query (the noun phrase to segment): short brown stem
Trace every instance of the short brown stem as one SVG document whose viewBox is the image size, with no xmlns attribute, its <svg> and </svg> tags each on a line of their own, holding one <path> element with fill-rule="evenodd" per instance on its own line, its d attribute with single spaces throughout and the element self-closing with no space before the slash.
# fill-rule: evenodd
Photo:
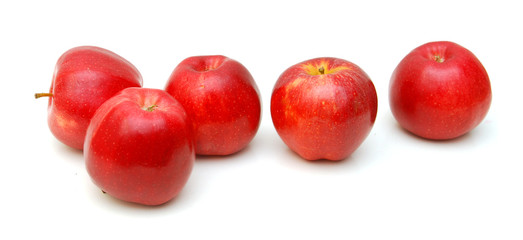
<svg viewBox="0 0 523 240">
<path fill-rule="evenodd" d="M 445 61 L 445 60 L 442 56 L 438 55 L 435 55 L 434 58 L 435 61 L 441 63 Z"/>
<path fill-rule="evenodd" d="M 41 97 L 53 97 L 53 94 L 51 93 L 35 93 L 35 99 L 37 99 Z"/>
<path fill-rule="evenodd" d="M 155 110 L 155 108 L 159 107 L 157 105 L 153 105 L 149 107 L 146 109 L 146 111 L 151 112 Z"/>
<path fill-rule="evenodd" d="M 318 70 L 320 73 L 320 74 L 324 74 L 325 69 L 324 68 L 322 65 Z"/>
</svg>

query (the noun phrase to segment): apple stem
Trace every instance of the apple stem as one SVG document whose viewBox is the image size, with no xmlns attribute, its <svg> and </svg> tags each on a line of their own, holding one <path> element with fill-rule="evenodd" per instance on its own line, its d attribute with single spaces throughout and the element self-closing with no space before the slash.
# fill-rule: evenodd
<svg viewBox="0 0 523 240">
<path fill-rule="evenodd" d="M 155 110 L 155 108 L 159 107 L 157 105 L 153 105 L 149 107 L 146 109 L 146 111 L 151 112 Z"/>
<path fill-rule="evenodd" d="M 439 55 L 435 55 L 434 58 L 435 61 L 439 63 L 445 62 L 444 61 L 445 59 L 441 56 Z"/>
<path fill-rule="evenodd" d="M 320 73 L 321 74 L 323 75 L 325 70 L 323 66 L 321 66 L 318 70 Z"/>
<path fill-rule="evenodd" d="M 53 97 L 53 94 L 51 93 L 35 93 L 35 99 L 37 99 L 41 97 Z"/>
</svg>

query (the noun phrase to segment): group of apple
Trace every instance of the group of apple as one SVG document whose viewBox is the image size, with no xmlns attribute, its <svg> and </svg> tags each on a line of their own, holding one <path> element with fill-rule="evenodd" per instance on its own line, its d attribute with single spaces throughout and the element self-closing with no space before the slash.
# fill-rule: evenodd
<svg viewBox="0 0 523 240">
<path fill-rule="evenodd" d="M 141 74 L 131 63 L 113 52 L 98 47 L 84 46 L 71 49 L 63 54 L 57 62 L 49 93 L 37 93 L 35 97 L 48 97 L 48 124 L 53 135 L 64 144 L 83 151 L 87 171 L 93 181 L 103 192 L 121 200 L 148 205 L 158 205 L 169 201 L 179 193 L 186 183 L 192 171 L 196 155 L 230 155 L 243 149 L 255 136 L 261 121 L 261 100 L 258 88 L 251 74 L 241 63 L 223 56 L 199 56 L 186 58 L 174 69 L 165 86 L 165 90 L 144 88 Z M 366 73 L 356 65 L 344 59 L 325 57 L 305 61 L 290 67 L 281 74 L 273 89 L 270 105 L 271 116 L 276 131 L 287 146 L 303 158 L 309 160 L 325 159 L 338 160 L 346 158 L 359 147 L 373 127 L 377 113 L 377 95 L 374 85 Z M 476 127 L 486 117 L 492 98 L 489 76 L 481 63 L 468 49 L 451 42 L 431 42 L 414 49 L 402 60 L 392 74 L 389 87 L 389 101 L 392 113 L 402 127 L 423 138 L 443 140 L 459 137 Z"/>
</svg>

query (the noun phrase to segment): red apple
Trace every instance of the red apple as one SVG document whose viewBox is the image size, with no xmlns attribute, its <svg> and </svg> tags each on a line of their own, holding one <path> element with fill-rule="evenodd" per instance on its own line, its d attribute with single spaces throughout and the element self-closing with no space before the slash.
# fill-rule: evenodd
<svg viewBox="0 0 523 240">
<path fill-rule="evenodd" d="M 174 98 L 162 90 L 141 88 L 127 88 L 105 102 L 96 112 L 88 128 L 84 148 L 85 163 L 89 174 L 95 184 L 105 192 L 121 200 L 148 205 L 158 205 L 166 202 L 175 197 L 185 185 L 190 175 L 194 163 L 195 157 L 191 127 L 184 109 Z"/>
<path fill-rule="evenodd" d="M 324 159 L 331 160 L 340 160 L 346 158 L 357 149 L 367 136 L 374 124 L 377 112 L 377 95 L 373 83 L 364 71 L 356 65 L 343 59 L 331 58 L 317 58 L 299 63 L 289 68 L 281 74 L 274 87 L 271 99 L 271 112 L 273 123 L 279 135 L 288 147 L 305 159 L 310 160 Z"/>
<path fill-rule="evenodd" d="M 389 90 L 389 100 L 392 113 L 401 126 L 416 135 L 430 139 L 452 139 L 465 134 L 477 126 L 485 117 L 489 109 L 492 97 L 489 77 L 484 67 L 472 52 L 457 44 L 450 42 L 431 42 L 418 47 L 412 51 L 401 61 L 392 74 Z"/>
<path fill-rule="evenodd" d="M 261 102 L 258 88 L 253 78 L 247 69 L 240 63 L 227 57 L 219 56 L 200 56 L 190 57 L 182 61 L 173 71 L 166 85 L 166 91 L 177 99 L 185 108 L 192 122 L 194 129 L 196 154 L 205 155 L 228 155 L 240 151 L 253 139 L 259 127 L 261 114 Z"/>
<path fill-rule="evenodd" d="M 49 97 L 48 108 L 48 124 L 51 131 L 56 138 L 65 144 L 73 148 L 82 149 L 86 132 L 89 122 L 97 108 L 108 99 L 124 88 L 142 86 L 142 77 L 136 68 L 128 61 L 116 54 L 108 50 L 97 47 L 89 46 L 83 46 L 71 49 L 66 52 L 58 59 L 49 93 L 45 93 L 35 94 L 36 99 L 43 96 Z"/>
</svg>

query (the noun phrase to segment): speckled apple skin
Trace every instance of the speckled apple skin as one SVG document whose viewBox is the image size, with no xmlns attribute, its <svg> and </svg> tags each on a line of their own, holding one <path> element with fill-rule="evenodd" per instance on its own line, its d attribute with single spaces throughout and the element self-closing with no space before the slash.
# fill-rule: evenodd
<svg viewBox="0 0 523 240">
<path fill-rule="evenodd" d="M 167 202 L 177 196 L 189 179 L 195 160 L 194 145 L 189 120 L 182 106 L 171 96 L 162 90 L 142 88 L 127 88 L 105 102 L 95 113 L 87 131 L 84 152 L 86 168 L 92 180 L 101 190 L 114 197 L 125 201 L 148 205 L 159 205 Z"/>
<path fill-rule="evenodd" d="M 463 135 L 470 131 L 480 124 L 488 112 L 492 99 L 491 87 L 489 77 L 484 67 L 473 53 L 456 43 L 445 41 L 440 42 L 431 42 L 418 47 L 412 51 L 398 64 L 391 77 L 389 89 L 389 101 L 392 113 L 401 126 L 415 135 L 428 139 L 439 140 L 453 139 Z"/>
<path fill-rule="evenodd" d="M 288 147 L 305 159 L 310 160 L 326 159 L 331 160 L 341 160 L 346 158 L 356 150 L 369 134 L 375 122 L 377 111 L 377 95 L 373 83 L 365 72 L 355 64 L 342 59 L 325 57 L 308 60 L 290 67 L 281 74 L 274 87 L 271 98 L 271 114 L 273 123 L 280 137 Z"/>
<path fill-rule="evenodd" d="M 261 119 L 261 100 L 258 88 L 252 76 L 246 68 L 239 62 L 221 55 L 201 56 L 190 57 L 182 61 L 173 71 L 165 87 L 166 91 L 178 100 L 185 108 L 192 122 L 195 139 L 196 153 L 200 155 L 228 155 L 238 152 L 247 146 L 257 133 Z"/>
<path fill-rule="evenodd" d="M 138 70 L 129 62 L 120 56 L 108 50 L 102 48 L 91 46 L 81 46 L 66 51 L 57 61 L 49 93 L 53 96 L 49 98 L 48 107 L 48 124 L 51 131 L 56 138 L 63 143 L 73 148 L 82 150 L 86 132 L 90 120 L 100 105 L 121 90 L 130 87 L 142 87 L 142 78 Z"/>
</svg>

